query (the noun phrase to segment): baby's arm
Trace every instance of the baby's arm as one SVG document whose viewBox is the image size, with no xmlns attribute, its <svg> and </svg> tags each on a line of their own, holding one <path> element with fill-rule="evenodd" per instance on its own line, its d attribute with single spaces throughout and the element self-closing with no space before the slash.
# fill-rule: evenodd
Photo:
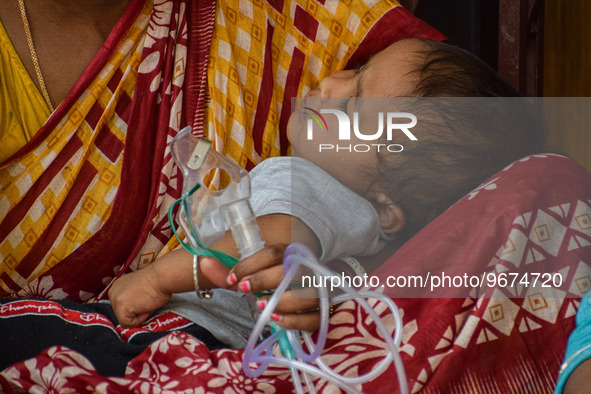
<svg viewBox="0 0 591 394">
<path fill-rule="evenodd" d="M 125 275 L 115 281 L 108 293 L 120 325 L 128 327 L 136 327 L 142 324 L 151 313 L 168 302 L 173 293 L 189 292 L 194 290 L 192 263 L 193 256 L 181 248 L 163 256 L 141 270 Z M 224 287 L 237 288 L 237 282 L 247 279 L 252 292 L 275 289 L 282 277 L 282 270 L 278 275 L 277 265 L 280 269 L 281 259 L 275 252 L 278 247 L 269 247 L 237 265 L 235 273 L 230 280 L 229 270 L 216 260 L 209 258 L 200 258 L 199 287 L 205 289 L 216 287 Z M 256 219 L 262 233 L 261 234 L 267 245 L 286 245 L 292 242 L 302 242 L 314 251 L 318 249 L 316 237 L 301 221 L 286 215 L 278 214 L 263 216 Z M 213 244 L 211 248 L 238 257 L 238 250 L 229 230 L 221 240 Z M 297 230 L 292 239 L 292 228 Z"/>
<path fill-rule="evenodd" d="M 281 213 L 296 217 L 315 233 L 320 245 L 317 256 L 322 263 L 344 256 L 371 256 L 380 251 L 393 238 L 382 232 L 378 213 L 371 203 L 343 185 L 329 173 L 311 162 L 297 157 L 276 157 L 265 160 L 250 172 L 252 185 L 251 203 L 256 215 L 276 214 Z"/>
<path fill-rule="evenodd" d="M 166 254 L 143 269 L 122 276 L 114 282 L 108 293 L 115 314 L 120 324 L 125 327 L 136 327 L 141 325 L 153 311 L 166 304 L 175 290 L 179 292 L 187 291 L 187 278 L 192 278 L 192 273 L 185 273 L 191 266 L 192 256 L 181 248 Z"/>
</svg>

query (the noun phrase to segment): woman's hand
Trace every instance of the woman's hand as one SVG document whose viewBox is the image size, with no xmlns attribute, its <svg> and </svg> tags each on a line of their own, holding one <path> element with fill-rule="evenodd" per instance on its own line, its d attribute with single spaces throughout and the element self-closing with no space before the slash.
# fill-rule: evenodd
<svg viewBox="0 0 591 394">
<path fill-rule="evenodd" d="M 153 264 L 142 269 L 132 273 L 127 274 L 117 279 L 113 284 L 108 293 L 115 314 L 120 324 L 124 327 L 137 327 L 141 325 L 153 311 L 164 305 L 170 300 L 171 294 L 161 290 L 156 272 Z"/>
<path fill-rule="evenodd" d="M 263 238 L 268 246 L 251 256 L 241 261 L 229 272 L 216 260 L 207 258 L 200 260 L 200 269 L 213 284 L 219 287 L 227 287 L 231 289 L 249 293 L 256 293 L 267 290 L 275 290 L 283 278 L 283 253 L 289 243 L 298 242 L 308 246 L 314 254 L 318 254 L 319 242 L 314 233 L 300 220 L 283 214 L 273 214 L 256 218 Z M 318 329 L 320 321 L 320 315 L 318 310 L 319 300 L 316 292 L 308 297 L 302 294 L 304 290 L 287 291 L 283 294 L 272 315 L 274 321 L 285 328 L 312 331 Z M 237 256 L 237 249 L 229 231 L 223 240 L 211 246 L 215 249 L 221 250 Z M 257 305 L 262 311 L 271 296 L 264 296 L 259 299 Z M 226 279 L 222 282 L 222 277 Z"/>
<path fill-rule="evenodd" d="M 279 244 L 270 246 L 239 262 L 231 271 L 226 280 L 230 288 L 247 293 L 255 293 L 263 291 L 276 289 L 283 278 L 283 254 L 287 244 Z M 284 328 L 311 331 L 318 329 L 320 322 L 320 315 L 318 310 L 319 300 L 317 295 L 307 298 L 301 294 L 296 294 L 296 292 L 304 293 L 303 289 L 293 291 L 286 291 L 282 296 L 274 311 L 272 318 L 275 322 Z M 257 301 L 257 305 L 262 311 L 267 303 L 270 296 L 263 296 Z"/>
</svg>

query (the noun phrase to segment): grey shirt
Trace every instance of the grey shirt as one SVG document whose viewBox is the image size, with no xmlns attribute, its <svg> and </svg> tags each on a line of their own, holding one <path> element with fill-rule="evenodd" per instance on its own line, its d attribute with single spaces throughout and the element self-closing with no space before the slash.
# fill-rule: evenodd
<svg viewBox="0 0 591 394">
<path fill-rule="evenodd" d="M 380 228 L 378 213 L 370 202 L 349 189 L 321 168 L 304 159 L 295 157 L 275 157 L 263 161 L 250 172 L 252 188 L 251 203 L 256 216 L 282 213 L 295 217 L 302 221 L 313 231 L 320 241 L 321 249 L 320 262 L 327 262 L 339 257 L 373 255 L 380 251 L 391 238 L 386 236 Z"/>
</svg>

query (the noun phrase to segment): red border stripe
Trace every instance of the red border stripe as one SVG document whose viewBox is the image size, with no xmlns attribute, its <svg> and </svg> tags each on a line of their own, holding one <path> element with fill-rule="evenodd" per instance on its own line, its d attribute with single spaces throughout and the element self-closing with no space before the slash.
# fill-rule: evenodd
<svg viewBox="0 0 591 394">
<path fill-rule="evenodd" d="M 259 93 L 259 98 L 257 104 L 255 118 L 253 124 L 253 135 L 255 151 L 261 156 L 262 153 L 264 130 L 267 123 L 268 116 L 273 95 L 273 87 L 274 83 L 272 65 L 273 65 L 272 56 L 272 40 L 274 28 L 269 22 L 267 25 L 267 33 L 264 58 L 263 64 L 264 64 L 261 83 Z"/>
</svg>

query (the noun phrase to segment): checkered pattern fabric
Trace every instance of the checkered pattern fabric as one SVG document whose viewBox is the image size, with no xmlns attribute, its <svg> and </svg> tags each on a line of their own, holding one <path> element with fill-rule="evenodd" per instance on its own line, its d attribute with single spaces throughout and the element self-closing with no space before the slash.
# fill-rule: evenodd
<svg viewBox="0 0 591 394">
<path fill-rule="evenodd" d="M 207 137 L 215 142 L 218 150 L 233 158 L 243 167 L 250 168 L 269 157 L 287 154 L 288 146 L 285 131 L 291 111 L 291 98 L 304 95 L 324 77 L 345 68 L 358 47 L 378 20 L 399 5 L 395 0 L 333 1 L 232 0 L 219 3 L 216 18 L 216 28 L 213 36 L 208 73 L 210 100 Z M 395 40 L 383 41 L 384 47 Z"/>
</svg>

